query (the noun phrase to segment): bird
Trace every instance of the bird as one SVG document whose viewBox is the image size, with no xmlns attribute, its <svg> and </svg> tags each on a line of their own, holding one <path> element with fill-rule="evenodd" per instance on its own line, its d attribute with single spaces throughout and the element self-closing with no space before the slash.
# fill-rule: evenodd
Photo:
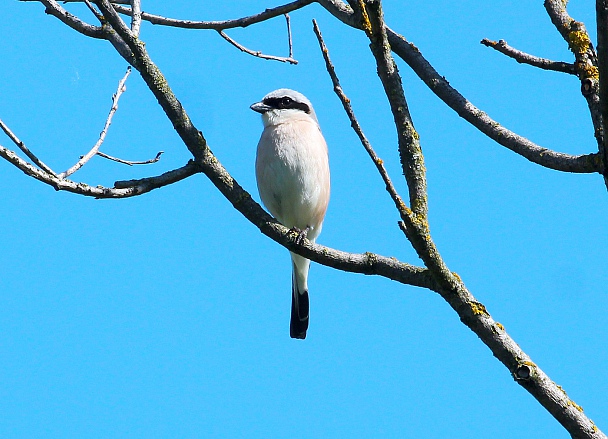
<svg viewBox="0 0 608 439">
<path fill-rule="evenodd" d="M 282 88 L 269 93 L 259 102 L 252 104 L 249 108 L 261 114 L 264 128 L 257 147 L 255 170 L 258 191 L 263 204 L 276 219 L 286 227 L 297 232 L 300 239 L 306 238 L 313 243 L 321 232 L 330 197 L 330 175 L 327 145 L 320 128 L 312 103 L 302 94 L 292 89 Z M 308 280 L 310 260 L 290 251 L 292 266 L 292 293 L 290 331 L 290 337 L 296 339 L 305 339 L 309 323 L 309 303 Z"/>
</svg>

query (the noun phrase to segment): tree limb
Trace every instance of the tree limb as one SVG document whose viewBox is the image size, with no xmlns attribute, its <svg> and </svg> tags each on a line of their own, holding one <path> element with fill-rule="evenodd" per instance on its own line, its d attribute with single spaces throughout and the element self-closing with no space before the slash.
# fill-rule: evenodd
<svg viewBox="0 0 608 439">
<path fill-rule="evenodd" d="M 29 150 L 29 149 L 10 129 L 1 119 L 0 122 L 0 127 L 5 133 L 30 159 L 37 166 L 48 174 L 56 177 L 56 173 Z"/>
<path fill-rule="evenodd" d="M 131 30 L 135 36 L 139 37 L 142 18 L 141 4 L 141 0 L 130 0 L 131 11 L 132 11 L 131 18 L 132 16 L 131 25 Z"/>
<path fill-rule="evenodd" d="M 600 101 L 598 60 L 596 53 L 584 24 L 573 19 L 566 10 L 566 3 L 562 0 L 545 0 L 544 6 L 552 22 L 567 43 L 575 58 L 575 66 L 581 85 L 581 92 L 587 102 L 594 130 L 594 135 L 597 141 L 600 161 L 603 169 L 601 171 L 604 176 L 605 183 L 608 189 L 608 166 L 607 153 L 604 149 L 604 137 L 601 106 Z"/>
<path fill-rule="evenodd" d="M 164 186 L 169 185 L 189 177 L 197 173 L 201 172 L 197 165 L 191 162 L 181 168 L 171 171 L 166 172 L 161 175 L 154 177 L 150 177 L 139 180 L 132 180 L 125 182 L 116 182 L 115 187 L 111 188 L 100 186 L 91 186 L 85 183 L 72 181 L 67 179 L 61 179 L 42 170 L 37 168 L 21 158 L 13 151 L 0 145 L 0 156 L 19 169 L 27 175 L 53 187 L 56 191 L 66 191 L 85 196 L 97 198 L 127 198 L 143 194 Z"/>
<path fill-rule="evenodd" d="M 298 61 L 290 57 L 282 57 L 271 55 L 266 55 L 259 51 L 255 51 L 251 50 L 240 44 L 230 37 L 222 30 L 216 31 L 227 41 L 232 45 L 237 48 L 241 51 L 248 54 L 262 59 L 271 60 L 282 62 L 287 62 L 291 64 L 298 64 Z M 290 46 L 291 49 L 291 43 Z"/>
<path fill-rule="evenodd" d="M 576 70 L 574 64 L 555 61 L 531 55 L 522 51 L 516 49 L 508 45 L 507 42 L 501 39 L 497 42 L 485 38 L 481 40 L 481 44 L 494 49 L 507 56 L 514 59 L 519 63 L 527 64 L 545 70 L 549 70 L 571 74 L 576 74 Z"/>
<path fill-rule="evenodd" d="M 104 141 L 111 123 L 113 117 L 118 108 L 118 102 L 122 94 L 126 89 L 125 83 L 131 72 L 131 67 L 128 67 L 124 76 L 119 82 L 117 90 L 112 99 L 112 106 L 111 108 L 103 129 L 101 132 L 98 140 L 90 151 L 83 156 L 71 167 L 57 176 L 60 178 L 64 178 L 72 174 L 77 171 L 88 162 L 91 158 L 97 154 L 100 147 Z"/>
<path fill-rule="evenodd" d="M 602 158 L 606 170 L 608 170 L 608 138 L 606 125 L 608 122 L 608 0 L 596 0 L 596 19 L 598 46 L 597 46 L 599 86 L 598 95 L 600 103 L 601 129 L 602 134 L 598 140 L 601 139 L 601 143 L 599 147 L 599 152 Z M 606 179 L 608 174 L 604 174 Z M 608 188 L 608 180 L 606 182 Z"/>
<path fill-rule="evenodd" d="M 375 165 L 384 183 L 386 188 L 401 216 L 408 216 L 408 209 L 400 195 L 398 193 L 384 165 L 383 161 L 376 153 L 363 131 L 355 115 L 350 103 L 350 99 L 345 95 L 338 78 L 333 65 L 330 59 L 328 50 L 326 46 L 316 20 L 313 19 L 313 28 L 316 35 L 325 61 L 326 67 L 333 84 L 334 91 L 340 100 L 351 123 L 351 126 L 359 138 L 361 143 Z"/>
<path fill-rule="evenodd" d="M 207 21 L 184 20 L 165 17 L 158 15 L 142 12 L 142 19 L 156 25 L 161 25 L 173 27 L 192 29 L 205 29 L 222 30 L 239 27 L 246 27 L 256 23 L 262 22 L 278 16 L 286 14 L 295 10 L 300 9 L 314 2 L 314 0 L 299 0 L 273 8 L 269 8 L 260 13 L 249 16 L 231 20 Z M 117 5 L 113 5 L 115 10 L 121 14 L 130 15 L 133 13 L 131 9 L 127 7 Z"/>
</svg>

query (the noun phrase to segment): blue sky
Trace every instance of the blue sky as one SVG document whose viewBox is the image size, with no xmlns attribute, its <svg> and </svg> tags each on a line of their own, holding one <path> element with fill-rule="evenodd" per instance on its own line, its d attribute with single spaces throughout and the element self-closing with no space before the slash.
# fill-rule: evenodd
<svg viewBox="0 0 608 439">
<path fill-rule="evenodd" d="M 201 174 L 140 197 L 123 200 L 96 200 L 52 190 L 2 161 L 0 165 L 0 267 L 0 436 L 4 438 L 157 438 L 291 438 L 383 437 L 468 438 L 570 437 L 563 428 L 523 389 L 437 294 L 379 278 L 343 273 L 313 263 L 310 276 L 311 324 L 306 341 L 289 339 L 290 267 L 288 252 L 262 235 L 233 208 Z M 605 314 L 608 307 L 606 267 L 608 194 L 600 176 L 566 174 L 538 167 L 484 137 L 436 98 L 403 62 L 398 62 L 414 123 L 420 135 L 427 168 L 431 232 L 448 265 L 541 368 L 606 432 L 608 428 L 608 388 Z M 299 89 L 312 101 L 331 152 L 332 198 L 319 243 L 350 252 L 370 251 L 421 264 L 397 226 L 398 217 L 378 175 L 355 136 L 333 90 L 312 30 L 311 18 L 317 18 L 344 88 L 364 129 L 403 194 L 407 192 L 399 170 L 394 125 L 364 35 L 343 26 L 316 4 L 291 14 L 296 66 L 256 59 L 229 46 L 213 31 L 188 31 L 144 24 L 141 35 L 152 57 L 223 165 L 258 200 L 253 165 L 262 121 L 248 106 L 276 87 Z M 576 155 L 596 150 L 588 113 L 577 78 L 523 66 L 479 44 L 481 38 L 500 39 L 536 55 L 571 62 L 570 53 L 539 2 L 384 2 L 388 25 L 411 40 L 456 89 L 501 124 L 546 147 Z M 41 4 L 8 1 L 1 6 L 0 117 L 39 157 L 57 171 L 65 170 L 95 143 L 126 65 L 107 42 L 87 39 L 45 14 Z M 94 185 L 158 174 L 185 164 L 190 156 L 137 73 L 132 73 L 102 151 L 125 159 L 142 160 L 166 151 L 158 164 L 131 168 L 96 157 L 72 178 Z M 145 1 L 142 9 L 167 16 L 197 19 L 225 19 L 256 13 L 279 2 Z M 287 55 L 284 19 L 227 32 L 243 45 L 272 54 Z M 572 1 L 568 5 L 571 16 L 585 22 L 595 42 L 593 1 Z M 82 5 L 67 5 L 70 10 L 94 22 Z M 0 145 L 13 148 L 9 138 L 0 137 Z"/>
</svg>

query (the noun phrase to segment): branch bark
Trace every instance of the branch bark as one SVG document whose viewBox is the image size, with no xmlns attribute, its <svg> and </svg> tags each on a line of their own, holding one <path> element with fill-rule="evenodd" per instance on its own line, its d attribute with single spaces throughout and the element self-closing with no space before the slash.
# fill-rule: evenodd
<svg viewBox="0 0 608 439">
<path fill-rule="evenodd" d="M 493 41 L 485 38 L 481 40 L 481 44 L 494 49 L 515 60 L 519 63 L 526 64 L 546 70 L 554 71 L 576 75 L 576 70 L 574 64 L 563 62 L 555 61 L 535 56 L 516 49 L 508 45 L 505 40 Z"/>
</svg>

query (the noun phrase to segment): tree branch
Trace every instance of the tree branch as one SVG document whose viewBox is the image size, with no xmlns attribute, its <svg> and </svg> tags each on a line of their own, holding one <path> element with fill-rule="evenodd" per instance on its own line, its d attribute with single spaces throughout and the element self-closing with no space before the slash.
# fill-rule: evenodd
<svg viewBox="0 0 608 439">
<path fill-rule="evenodd" d="M 552 22 L 567 43 L 575 58 L 575 66 L 581 85 L 581 92 L 587 102 L 594 130 L 594 135 L 597 141 L 599 154 L 605 183 L 608 189 L 608 166 L 607 153 L 604 149 L 604 137 L 601 106 L 599 94 L 599 81 L 598 58 L 587 31 L 583 23 L 577 21 L 570 17 L 566 9 L 566 3 L 562 0 L 545 0 L 544 6 Z"/>
<path fill-rule="evenodd" d="M 532 162 L 547 168 L 565 172 L 582 173 L 603 173 L 604 166 L 596 153 L 575 156 L 559 152 L 540 146 L 502 126 L 470 102 L 463 96 L 442 76 L 432 66 L 424 57 L 418 48 L 401 36 L 387 28 L 390 45 L 395 53 L 401 57 L 435 94 L 461 117 L 497 143 L 522 156 Z"/>
<path fill-rule="evenodd" d="M 79 159 L 72 167 L 58 175 L 59 178 L 64 178 L 72 174 L 77 171 L 89 161 L 92 157 L 96 155 L 101 145 L 104 141 L 114 115 L 118 108 L 118 102 L 123 92 L 126 91 L 125 83 L 131 71 L 131 67 L 128 67 L 124 77 L 119 82 L 117 90 L 112 99 L 112 106 L 111 108 L 103 129 L 100 134 L 99 139 L 90 151 Z"/>
<path fill-rule="evenodd" d="M 29 149 L 9 128 L 1 119 L 0 122 L 0 127 L 5 133 L 30 159 L 37 166 L 42 170 L 49 174 L 49 175 L 56 176 L 56 173 L 49 167 L 40 160 Z"/>
<path fill-rule="evenodd" d="M 144 12 L 142 12 L 142 19 L 156 25 L 161 25 L 173 27 L 192 29 L 205 29 L 222 30 L 239 27 L 246 27 L 256 23 L 262 22 L 278 16 L 286 14 L 295 10 L 300 9 L 314 2 L 314 0 L 298 0 L 287 4 L 273 8 L 269 8 L 262 12 L 254 15 L 231 20 L 207 21 L 184 20 L 165 17 Z M 130 8 L 118 5 L 114 5 L 114 9 L 121 14 L 130 15 L 133 13 Z"/>
<path fill-rule="evenodd" d="M 325 61 L 326 67 L 333 84 L 334 91 L 340 100 L 347 115 L 351 122 L 351 126 L 359 138 L 364 148 L 372 160 L 385 184 L 386 189 L 393 201 L 401 216 L 408 216 L 408 209 L 393 184 L 381 158 L 380 159 L 365 135 L 355 115 L 351 105 L 350 100 L 344 93 L 330 58 L 329 53 L 324 41 L 316 20 L 313 19 L 313 28 L 316 35 Z"/>
<path fill-rule="evenodd" d="M 82 34 L 90 37 L 99 39 L 104 38 L 102 30 L 100 27 L 91 25 L 81 20 L 61 7 L 55 0 L 19 0 L 24 2 L 31 1 L 41 2 L 46 8 L 44 12 L 55 17 L 68 26 Z"/>
<path fill-rule="evenodd" d="M 481 44 L 494 49 L 514 59 L 519 63 L 527 64 L 536 67 L 546 70 L 561 72 L 576 75 L 576 70 L 574 64 L 555 61 L 531 55 L 522 51 L 516 49 L 508 45 L 507 42 L 501 39 L 497 42 L 485 38 L 481 40 Z"/>
<path fill-rule="evenodd" d="M 85 183 L 72 181 L 65 179 L 61 179 L 42 170 L 37 168 L 31 164 L 17 156 L 14 152 L 0 145 L 0 156 L 19 169 L 27 175 L 53 187 L 56 191 L 66 191 L 85 196 L 97 198 L 127 198 L 143 194 L 155 189 L 174 183 L 201 172 L 197 165 L 193 161 L 182 167 L 155 177 L 150 177 L 139 180 L 132 180 L 124 182 L 116 182 L 115 187 L 111 188 L 100 186 L 91 186 Z"/>
<path fill-rule="evenodd" d="M 298 61 L 290 57 L 281 57 L 270 55 L 266 55 L 259 51 L 254 51 L 245 47 L 237 42 L 233 39 L 228 36 L 223 30 L 216 31 L 227 41 L 235 47 L 243 52 L 262 59 L 279 61 L 280 62 L 287 62 L 294 65 L 298 63 Z"/>
<path fill-rule="evenodd" d="M 130 0 L 131 12 L 132 10 L 131 30 L 135 36 L 139 36 L 140 32 L 141 23 L 142 19 L 141 2 L 140 0 Z"/>
<path fill-rule="evenodd" d="M 289 49 L 288 53 L 289 53 L 288 57 L 292 59 L 293 59 L 293 51 L 292 34 L 291 30 L 290 17 L 288 14 L 284 14 L 286 21 L 287 30 L 288 36 L 288 49 Z"/>
<path fill-rule="evenodd" d="M 109 160 L 124 164 L 131 166 L 136 165 L 152 164 L 157 162 L 160 160 L 161 156 L 165 151 L 159 151 L 154 158 L 143 161 L 129 161 L 111 156 L 100 151 L 99 150 L 96 154 L 100 156 Z"/>
<path fill-rule="evenodd" d="M 602 142 L 599 147 L 599 152 L 601 156 L 606 170 L 608 170 L 608 138 L 606 125 L 608 122 L 608 0 L 596 0 L 596 19 L 598 47 L 598 63 L 599 87 L 598 94 L 600 105 L 601 126 L 600 127 L 602 135 L 597 137 Z M 605 172 L 605 180 L 608 176 Z M 606 182 L 608 188 L 608 180 Z"/>
</svg>

